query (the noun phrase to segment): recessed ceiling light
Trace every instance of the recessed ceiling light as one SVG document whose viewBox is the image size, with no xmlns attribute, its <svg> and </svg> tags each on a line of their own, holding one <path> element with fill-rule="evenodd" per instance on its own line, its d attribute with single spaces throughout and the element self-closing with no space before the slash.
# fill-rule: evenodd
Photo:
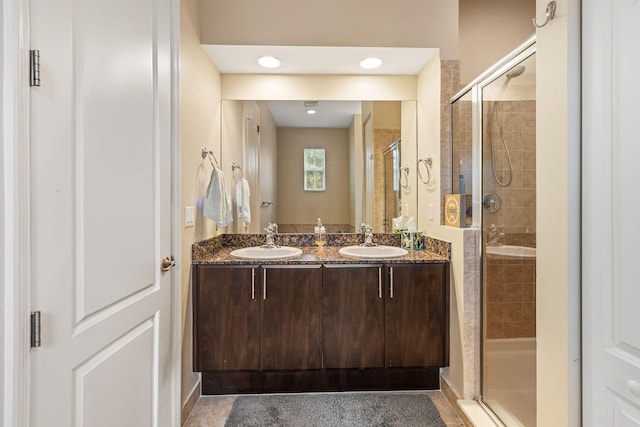
<svg viewBox="0 0 640 427">
<path fill-rule="evenodd" d="M 318 101 L 305 101 L 304 104 L 306 113 L 310 115 L 313 115 L 317 113 L 317 109 Z"/>
<path fill-rule="evenodd" d="M 279 67 L 281 63 L 279 59 L 272 56 L 263 56 L 258 59 L 258 63 L 263 67 L 268 68 L 275 68 Z"/>
<path fill-rule="evenodd" d="M 365 69 L 373 69 L 377 68 L 381 66 L 383 61 L 379 58 L 375 57 L 364 58 L 360 63 L 360 66 Z"/>
</svg>

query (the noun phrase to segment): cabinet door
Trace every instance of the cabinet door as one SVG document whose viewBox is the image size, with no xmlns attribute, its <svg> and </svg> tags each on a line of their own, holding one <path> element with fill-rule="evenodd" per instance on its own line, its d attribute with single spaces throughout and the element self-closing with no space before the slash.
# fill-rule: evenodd
<svg viewBox="0 0 640 427">
<path fill-rule="evenodd" d="M 263 287 L 261 321 L 261 367 L 265 370 L 287 369 L 291 370 L 318 369 L 322 368 L 322 322 L 321 318 L 322 284 L 322 271 L 320 265 L 300 268 L 292 267 L 263 267 Z"/>
<path fill-rule="evenodd" d="M 259 287 L 257 281 L 257 268 L 198 266 L 195 270 L 193 299 L 194 315 L 194 363 L 196 371 L 231 370 L 259 370 L 259 320 L 260 310 Z"/>
<path fill-rule="evenodd" d="M 324 368 L 365 368 L 384 367 L 384 307 L 382 273 L 382 265 L 362 267 L 325 266 L 323 273 L 323 319 L 324 341 Z"/>
<path fill-rule="evenodd" d="M 447 285 L 446 264 L 387 266 L 387 292 L 385 304 L 385 350 L 387 367 L 423 367 L 446 366 L 448 355 Z"/>
</svg>

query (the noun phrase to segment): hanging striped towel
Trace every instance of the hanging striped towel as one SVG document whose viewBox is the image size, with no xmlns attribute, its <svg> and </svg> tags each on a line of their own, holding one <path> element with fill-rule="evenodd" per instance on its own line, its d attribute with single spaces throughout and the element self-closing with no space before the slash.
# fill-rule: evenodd
<svg viewBox="0 0 640 427">
<path fill-rule="evenodd" d="M 232 215 L 231 202 L 226 190 L 224 174 L 221 170 L 215 168 L 212 172 L 204 203 L 203 213 L 205 217 L 215 222 L 218 227 L 225 227 L 233 221 Z"/>
<path fill-rule="evenodd" d="M 237 203 L 240 216 L 245 224 L 245 225 L 249 225 L 251 221 L 250 200 L 250 190 L 248 182 L 246 179 L 243 178 L 237 181 L 236 188 L 236 203 Z"/>
</svg>

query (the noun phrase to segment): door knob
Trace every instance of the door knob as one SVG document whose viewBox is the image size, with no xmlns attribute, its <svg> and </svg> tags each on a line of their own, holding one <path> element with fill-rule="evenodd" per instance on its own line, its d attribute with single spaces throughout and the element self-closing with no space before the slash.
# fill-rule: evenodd
<svg viewBox="0 0 640 427">
<path fill-rule="evenodd" d="M 164 272 L 171 270 L 171 268 L 175 266 L 175 261 L 173 256 L 169 257 L 164 257 L 161 262 L 161 271 Z"/>
</svg>

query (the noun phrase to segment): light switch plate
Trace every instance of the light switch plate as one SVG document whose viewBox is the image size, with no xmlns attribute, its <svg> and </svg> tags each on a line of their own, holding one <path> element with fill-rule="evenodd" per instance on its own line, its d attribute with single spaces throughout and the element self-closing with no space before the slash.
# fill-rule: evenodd
<svg viewBox="0 0 640 427">
<path fill-rule="evenodd" d="M 186 206 L 184 209 L 184 226 L 185 228 L 194 226 L 194 210 L 193 206 Z"/>
<path fill-rule="evenodd" d="M 428 217 L 430 221 L 433 221 L 434 219 L 434 205 L 433 203 L 429 203 L 428 206 Z"/>
</svg>

